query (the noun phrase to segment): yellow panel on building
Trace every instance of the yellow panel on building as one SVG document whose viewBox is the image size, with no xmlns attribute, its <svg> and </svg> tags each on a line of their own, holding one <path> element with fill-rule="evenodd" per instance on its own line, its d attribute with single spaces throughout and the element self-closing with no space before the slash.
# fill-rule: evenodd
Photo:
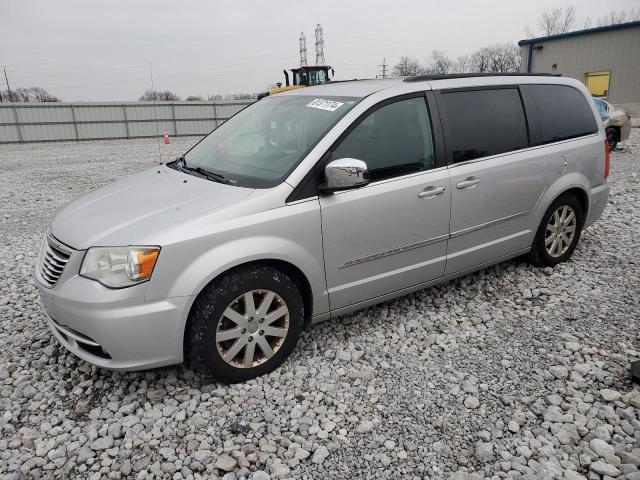
<svg viewBox="0 0 640 480">
<path fill-rule="evenodd" d="M 585 83 L 587 87 L 593 96 L 600 97 L 607 96 L 609 91 L 609 87 L 610 71 L 600 71 L 598 72 L 590 72 L 585 74 Z"/>
</svg>

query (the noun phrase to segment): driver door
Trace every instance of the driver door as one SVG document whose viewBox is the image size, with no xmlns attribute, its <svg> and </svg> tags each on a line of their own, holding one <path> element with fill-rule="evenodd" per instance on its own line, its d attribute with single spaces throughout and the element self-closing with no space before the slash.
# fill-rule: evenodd
<svg viewBox="0 0 640 480">
<path fill-rule="evenodd" d="M 341 158 L 357 158 L 367 163 L 372 181 L 364 187 L 338 192 L 320 199 L 326 277 L 332 311 L 333 311 L 444 276 L 449 228 L 451 197 L 449 174 L 446 168 L 436 164 L 433 132 L 425 97 L 422 93 L 382 102 L 358 120 L 351 130 L 331 152 L 329 161 Z"/>
</svg>

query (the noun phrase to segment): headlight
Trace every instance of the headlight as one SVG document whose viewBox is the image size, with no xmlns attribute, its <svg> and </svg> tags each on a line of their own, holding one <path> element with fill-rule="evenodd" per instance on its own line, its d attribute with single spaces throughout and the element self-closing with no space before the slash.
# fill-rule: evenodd
<svg viewBox="0 0 640 480">
<path fill-rule="evenodd" d="M 86 253 L 81 266 L 80 275 L 97 281 L 108 287 L 119 288 L 131 286 L 149 280 L 151 276 L 160 251 L 160 247 L 152 246 L 137 246 L 133 247 L 92 247 Z"/>
</svg>

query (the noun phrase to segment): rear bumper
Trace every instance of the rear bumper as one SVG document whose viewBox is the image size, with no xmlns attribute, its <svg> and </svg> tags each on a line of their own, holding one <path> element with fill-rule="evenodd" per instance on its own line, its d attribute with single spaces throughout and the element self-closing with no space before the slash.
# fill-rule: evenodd
<svg viewBox="0 0 640 480">
<path fill-rule="evenodd" d="M 183 342 L 184 326 L 193 297 L 176 297 L 150 302 L 144 301 L 145 284 L 120 290 L 109 289 L 93 281 L 78 276 L 74 276 L 53 288 L 48 288 L 38 283 L 41 302 L 46 313 L 48 325 L 56 339 L 66 348 L 80 358 L 99 367 L 115 370 L 139 370 L 175 364 L 183 362 Z"/>
<path fill-rule="evenodd" d="M 591 189 L 590 196 L 590 204 L 587 219 L 585 223 L 585 227 L 592 224 L 601 217 L 608 202 L 610 188 L 609 183 L 606 182 Z"/>
</svg>

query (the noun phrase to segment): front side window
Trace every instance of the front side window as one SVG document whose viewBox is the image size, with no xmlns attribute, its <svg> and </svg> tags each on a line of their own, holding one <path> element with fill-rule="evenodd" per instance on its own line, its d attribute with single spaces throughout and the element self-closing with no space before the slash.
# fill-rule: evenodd
<svg viewBox="0 0 640 480">
<path fill-rule="evenodd" d="M 592 111 L 584 95 L 576 89 L 567 85 L 546 84 L 530 85 L 539 114 L 542 139 L 542 143 L 548 143 L 578 137 L 598 132 L 598 128 Z"/>
<path fill-rule="evenodd" d="M 527 126 L 523 107 L 519 92 L 516 88 L 503 88 L 499 89 L 490 89 L 448 92 L 441 95 L 443 105 L 447 117 L 452 157 L 454 163 L 466 161 L 516 150 L 528 147 L 528 137 Z"/>
<path fill-rule="evenodd" d="M 331 97 L 317 98 L 312 96 L 294 95 L 273 95 L 265 98 L 244 109 L 217 128 L 185 154 L 184 159 L 188 169 L 200 169 L 222 176 L 226 183 L 254 188 L 265 188 L 277 185 L 334 124 L 354 106 L 359 99 L 351 97 Z"/>
<path fill-rule="evenodd" d="M 342 158 L 353 158 L 366 161 L 372 181 L 384 179 L 430 169 L 434 167 L 434 152 L 431 126 L 424 96 L 399 101 L 380 107 L 363 119 L 331 153 L 331 160 Z"/>
</svg>

